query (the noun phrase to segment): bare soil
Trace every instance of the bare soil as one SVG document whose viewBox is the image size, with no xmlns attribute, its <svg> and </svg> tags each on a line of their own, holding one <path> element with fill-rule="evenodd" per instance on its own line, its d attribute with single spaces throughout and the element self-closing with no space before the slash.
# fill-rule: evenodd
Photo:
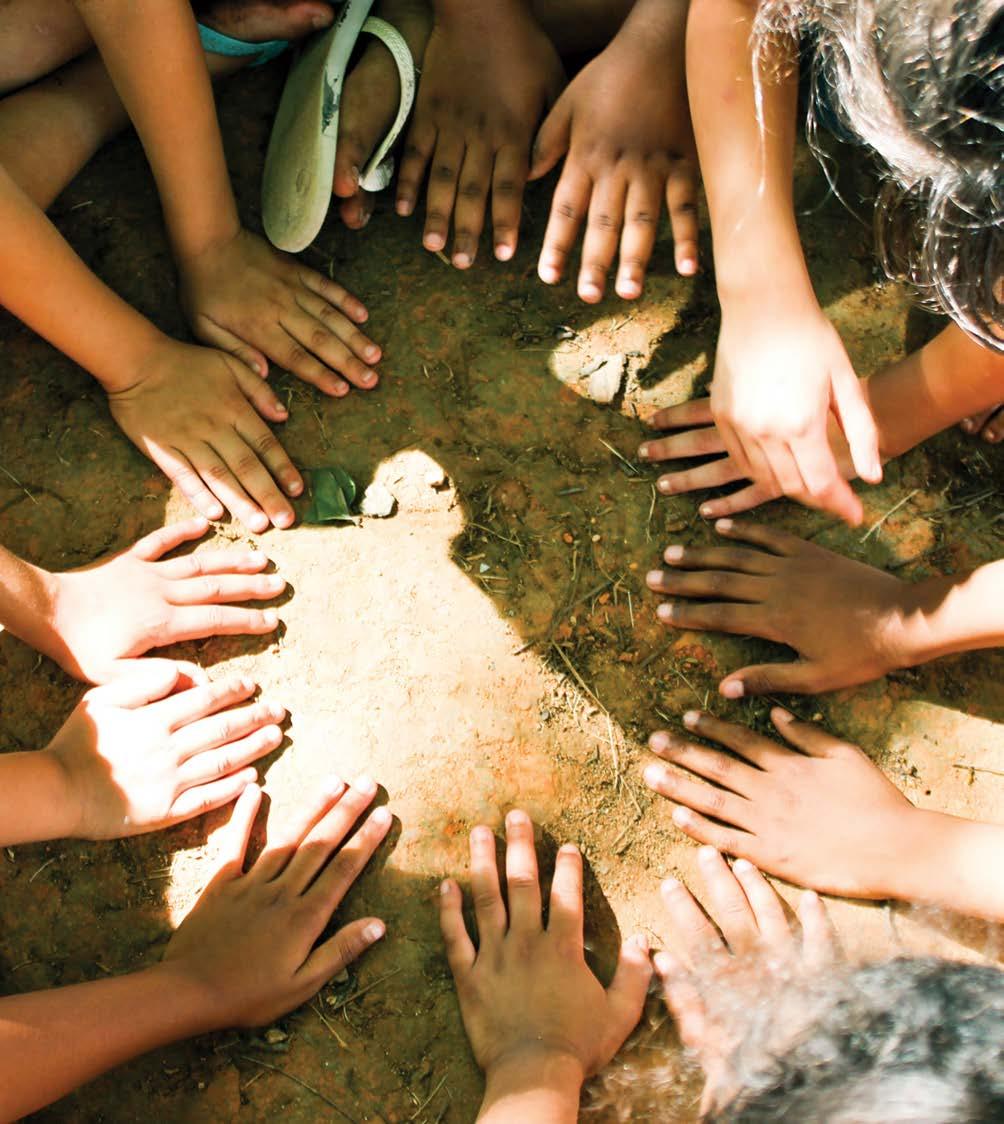
<svg viewBox="0 0 1004 1124">
<path fill-rule="evenodd" d="M 341 464 L 363 485 L 380 478 L 399 500 L 395 516 L 351 527 L 301 527 L 256 538 L 235 525 L 218 525 L 214 541 L 251 542 L 268 553 L 293 587 L 281 609 L 286 628 L 273 644 L 239 637 L 183 646 L 176 654 L 214 668 L 247 671 L 291 710 L 289 738 L 261 770 L 276 815 L 300 801 L 329 773 L 376 775 L 399 825 L 344 907 L 345 916 L 374 912 L 389 922 L 386 942 L 268 1034 L 219 1034 L 138 1059 L 39 1115 L 50 1121 L 472 1121 L 481 1092 L 439 942 L 434 901 L 439 878 L 466 870 L 466 832 L 520 805 L 536 817 L 545 851 L 571 838 L 589 859 L 590 950 L 602 975 L 620 936 L 642 927 L 655 943 L 669 939 L 657 892 L 661 876 L 694 877 L 694 845 L 673 828 L 667 803 L 652 799 L 640 779 L 646 734 L 696 704 L 763 727 L 769 702 L 727 703 L 714 689 L 726 670 L 782 651 L 759 641 L 663 630 L 643 581 L 667 541 L 711 542 L 694 498 L 654 499 L 654 471 L 633 461 L 647 414 L 704 386 L 718 323 L 713 276 L 675 277 L 668 234 L 659 245 L 643 302 L 581 305 L 570 282 L 550 290 L 535 280 L 535 255 L 546 219 L 551 182 L 529 192 L 521 252 L 507 267 L 484 259 L 464 275 L 421 250 L 419 220 L 397 219 L 384 199 L 364 233 L 347 232 L 332 218 L 307 258 L 364 298 L 386 355 L 380 389 L 333 402 L 281 372 L 273 376 L 292 408 L 282 439 L 299 465 Z M 0 385 L 0 534 L 5 545 L 53 569 L 83 564 L 186 512 L 185 504 L 112 423 L 99 388 L 81 371 L 10 318 L 0 321 L 4 370 Z M 153 959 L 206 880 L 218 818 L 132 841 L 22 846 L 0 854 L 0 989 L 46 988 L 133 969 Z M 866 748 L 916 802 L 965 815 L 999 819 L 1004 790 L 1004 655 L 990 651 L 947 660 L 856 690 L 785 702 Z M 865 496 L 868 526 L 897 508 L 868 538 L 787 502 L 765 508 L 762 519 L 912 578 L 961 570 L 1000 556 L 1002 453 L 949 432 L 899 460 Z M 122 294 L 171 332 L 184 332 L 155 192 L 136 139 L 126 136 L 102 153 L 56 205 L 54 219 L 90 264 Z M 935 326 L 876 273 L 869 225 L 844 209 L 807 155 L 798 172 L 804 236 L 815 284 L 863 375 L 922 343 Z M 851 955 L 931 951 L 978 960 L 1001 954 L 999 930 L 899 905 L 833 902 L 832 914 Z M 11 750 L 45 745 L 83 689 L 9 636 L 0 636 L 0 744 Z M 259 171 L 282 66 L 238 76 L 220 98 L 225 135 L 243 214 L 257 230 Z M 628 355 L 628 390 L 612 409 L 585 399 L 578 373 L 608 354 Z M 849 199 L 868 184 L 855 172 Z"/>
</svg>

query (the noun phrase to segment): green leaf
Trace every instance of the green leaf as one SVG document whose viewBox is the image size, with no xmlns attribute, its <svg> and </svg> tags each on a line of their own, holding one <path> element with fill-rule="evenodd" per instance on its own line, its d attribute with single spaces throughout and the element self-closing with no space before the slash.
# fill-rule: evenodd
<svg viewBox="0 0 1004 1124">
<path fill-rule="evenodd" d="M 356 522 L 350 508 L 356 497 L 356 486 L 354 480 L 341 468 L 332 466 L 314 469 L 309 471 L 311 498 L 311 502 L 303 518 L 304 523 L 320 524 L 332 522 Z"/>
</svg>

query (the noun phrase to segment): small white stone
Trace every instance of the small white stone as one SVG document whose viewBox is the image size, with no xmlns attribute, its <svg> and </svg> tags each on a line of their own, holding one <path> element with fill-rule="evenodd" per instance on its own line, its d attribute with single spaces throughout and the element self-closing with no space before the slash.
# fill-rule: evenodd
<svg viewBox="0 0 1004 1124">
<path fill-rule="evenodd" d="M 396 499 L 390 491 L 380 483 L 372 482 L 365 491 L 359 509 L 363 516 L 374 518 L 386 518 L 393 514 L 396 504 Z"/>
<path fill-rule="evenodd" d="M 587 394 L 594 401 L 601 404 L 610 404 L 621 390 L 625 371 L 626 361 L 624 354 L 616 354 L 605 357 L 601 364 L 590 372 L 588 379 Z"/>
<path fill-rule="evenodd" d="M 444 470 L 441 467 L 437 466 L 429 470 L 424 477 L 424 483 L 430 488 L 439 489 L 445 486 L 448 482 L 448 478 Z"/>
</svg>

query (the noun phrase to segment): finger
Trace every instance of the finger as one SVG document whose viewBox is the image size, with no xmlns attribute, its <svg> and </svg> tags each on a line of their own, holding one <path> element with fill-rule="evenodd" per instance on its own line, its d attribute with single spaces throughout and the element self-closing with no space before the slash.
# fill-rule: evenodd
<svg viewBox="0 0 1004 1124">
<path fill-rule="evenodd" d="M 223 748 L 198 753 L 185 762 L 178 770 L 177 779 L 180 787 L 188 788 L 205 784 L 243 769 L 278 748 L 283 739 L 283 732 L 278 725 L 269 725 L 258 729 L 246 737 L 230 742 Z"/>
<path fill-rule="evenodd" d="M 426 168 L 435 149 L 437 132 L 432 124 L 427 109 L 420 101 L 402 152 L 398 178 L 396 198 L 396 211 L 399 216 L 410 216 L 415 209 Z"/>
<path fill-rule="evenodd" d="M 723 536 L 753 544 L 782 557 L 792 556 L 806 549 L 806 542 L 795 535 L 759 524 L 745 521 L 736 522 L 727 518 L 716 521 L 715 530 Z"/>
<path fill-rule="evenodd" d="M 238 421 L 237 430 L 247 444 L 264 463 L 272 477 L 279 481 L 287 495 L 295 497 L 302 493 L 304 485 L 302 477 L 295 467 L 281 444 L 269 428 L 251 415 L 247 415 Z"/>
<path fill-rule="evenodd" d="M 732 866 L 733 873 L 741 885 L 754 916 L 756 926 L 763 944 L 770 953 L 776 956 L 783 956 L 790 952 L 793 942 L 792 933 L 779 896 L 757 868 L 746 859 L 737 859 Z"/>
<path fill-rule="evenodd" d="M 735 428 L 725 417 L 715 416 L 715 423 L 726 452 L 731 458 L 736 468 L 742 476 L 750 480 L 754 480 L 754 471 L 748 457 L 746 449 Z"/>
<path fill-rule="evenodd" d="M 192 463 L 194 468 L 234 517 L 255 533 L 262 533 L 268 529 L 270 520 L 263 510 L 254 503 L 226 462 L 225 457 L 209 446 L 202 444 L 192 451 Z M 220 435 L 222 445 L 241 467 L 246 469 L 256 459 L 250 448 L 232 431 Z"/>
<path fill-rule="evenodd" d="M 799 694 L 816 694 L 827 690 L 827 683 L 818 666 L 814 662 L 798 660 L 784 663 L 753 665 L 740 669 L 723 679 L 719 686 L 719 692 L 723 697 L 734 700 L 747 697 L 780 693 Z"/>
<path fill-rule="evenodd" d="M 687 729 L 706 739 L 722 744 L 758 768 L 766 769 L 780 757 L 784 757 L 785 751 L 773 741 L 758 734 L 746 726 L 722 721 L 704 712 L 692 710 L 684 713 L 682 720 Z"/>
<path fill-rule="evenodd" d="M 440 132 L 430 166 L 426 205 L 426 214 L 423 241 L 424 247 L 431 252 L 439 252 L 445 248 L 456 196 L 458 180 L 465 149 L 463 138 L 458 135 Z"/>
<path fill-rule="evenodd" d="M 762 603 L 767 600 L 770 590 L 769 583 L 762 578 L 725 571 L 711 569 L 685 572 L 666 570 L 650 571 L 646 577 L 646 586 L 657 593 L 688 598 L 706 598 L 723 599 L 751 603 Z"/>
<path fill-rule="evenodd" d="M 710 781 L 721 788 L 748 798 L 753 798 L 758 772 L 742 761 L 738 761 L 720 751 L 697 745 L 667 731 L 656 731 L 649 738 L 648 744 L 651 751 L 661 758 L 670 761 L 691 773 Z M 769 764 L 766 758 L 758 758 L 762 763 L 758 768 Z"/>
<path fill-rule="evenodd" d="M 637 934 L 622 944 L 615 973 L 606 992 L 608 1003 L 608 1024 L 606 1028 L 605 1054 L 604 1063 L 615 1053 L 639 1021 L 652 974 L 652 968 L 647 941 L 643 935 Z"/>
<path fill-rule="evenodd" d="M 462 895 L 459 885 L 451 879 L 446 879 L 440 886 L 440 926 L 444 942 L 447 959 L 454 979 L 459 983 L 474 964 L 476 957 L 476 952 L 463 918 L 462 905 Z"/>
<path fill-rule="evenodd" d="M 492 221 L 495 259 L 503 262 L 511 260 L 517 248 L 525 184 L 527 179 L 528 163 L 525 146 L 514 144 L 503 144 L 496 153 L 492 181 Z"/>
<path fill-rule="evenodd" d="M 188 458 L 182 454 L 156 447 L 148 450 L 151 458 L 200 514 L 207 519 L 215 521 L 223 518 L 226 512 L 225 507 L 205 483 Z"/>
<path fill-rule="evenodd" d="M 840 472 L 824 433 L 822 438 L 801 438 L 792 442 L 792 449 L 797 459 L 807 490 L 806 495 L 798 497 L 801 501 L 824 510 L 829 510 L 854 526 L 860 523 L 863 513 L 860 501 Z"/>
<path fill-rule="evenodd" d="M 257 778 L 256 768 L 251 767 L 203 785 L 187 789 L 176 798 L 171 807 L 164 826 L 172 826 L 222 807 L 238 798 L 248 784 L 254 783 Z"/>
<path fill-rule="evenodd" d="M 707 1016 L 700 992 L 682 963 L 666 951 L 661 951 L 654 956 L 655 969 L 662 983 L 664 1000 L 671 1015 L 675 1022 L 681 1042 L 690 1049 L 697 1049 L 706 1039 Z"/>
<path fill-rule="evenodd" d="M 386 928 L 382 920 L 375 918 L 364 918 L 347 924 L 310 954 L 298 972 L 306 980 L 311 981 L 310 995 L 314 993 L 326 982 L 339 974 L 385 935 Z"/>
<path fill-rule="evenodd" d="M 745 512 L 777 498 L 779 493 L 761 484 L 753 484 L 736 491 L 727 496 L 702 503 L 699 510 L 702 517 L 706 519 L 725 517 Z"/>
<path fill-rule="evenodd" d="M 157 561 L 165 554 L 183 544 L 203 537 L 209 529 L 209 520 L 199 517 L 159 528 L 137 541 L 131 548 L 130 553 L 145 561 Z"/>
<path fill-rule="evenodd" d="M 657 411 L 647 419 L 647 425 L 656 430 L 685 429 L 697 426 L 714 425 L 714 419 L 710 398 L 706 397 L 692 400 L 673 406 L 664 408 Z"/>
<path fill-rule="evenodd" d="M 687 429 L 670 437 L 647 441 L 638 448 L 638 459 L 650 462 L 718 455 L 724 452 L 724 445 L 718 432 L 714 425 L 700 428 Z"/>
<path fill-rule="evenodd" d="M 299 378 L 332 397 L 344 397 L 349 391 L 349 384 L 340 374 L 341 367 L 349 362 L 349 350 L 343 347 L 335 356 L 335 347 L 327 348 L 332 354 L 332 365 L 328 366 L 313 353 L 312 346 L 324 347 L 329 334 L 323 325 L 298 308 L 284 309 L 280 316 L 281 341 L 274 346 L 275 353 L 282 356 L 282 364 Z"/>
<path fill-rule="evenodd" d="M 248 677 L 231 676 L 208 684 L 179 692 L 157 703 L 152 713 L 169 731 L 174 732 L 193 722 L 243 701 L 253 695 L 258 685 Z"/>
<path fill-rule="evenodd" d="M 568 259 L 587 211 L 592 184 L 590 177 L 569 160 L 564 167 L 553 197 L 538 263 L 538 277 L 546 284 L 558 284 L 564 274 Z"/>
<path fill-rule="evenodd" d="M 764 615 L 758 606 L 741 603 L 684 602 L 663 602 L 657 608 L 658 619 L 664 624 L 680 630 L 716 631 L 740 635 L 755 635 L 767 639 L 778 640 L 777 632 L 771 618 Z"/>
<path fill-rule="evenodd" d="M 144 673 L 163 666 L 173 670 L 177 675 L 176 681 L 171 688 L 171 693 L 210 683 L 209 676 L 203 668 L 189 661 L 173 660 L 145 656 L 140 658 L 123 658 L 114 660 L 109 667 L 103 682 L 108 683 L 122 676 Z"/>
<path fill-rule="evenodd" d="M 502 937 L 506 929 L 507 915 L 502 899 L 499 885 L 494 834 L 487 826 L 478 826 L 473 829 L 470 839 L 471 873 L 472 893 L 480 943 L 485 945 Z"/>
<path fill-rule="evenodd" d="M 355 780 L 334 805 L 300 842 L 299 847 L 280 877 L 292 892 L 302 895 L 331 857 L 372 802 L 377 792 L 376 781 L 364 774 Z"/>
<path fill-rule="evenodd" d="M 249 574 L 258 573 L 269 565 L 270 559 L 263 551 L 251 549 L 242 551 L 232 550 L 206 550 L 161 562 L 158 567 L 160 575 L 173 582 L 207 575 L 244 573 Z"/>
<path fill-rule="evenodd" d="M 314 355 L 322 361 L 330 370 L 338 372 L 355 385 L 365 389 L 371 388 L 377 381 L 377 372 L 369 365 L 380 360 L 381 349 L 345 315 L 314 293 L 306 293 L 297 297 L 297 304 L 303 316 L 290 321 L 288 330 Z"/>
<path fill-rule="evenodd" d="M 797 911 L 802 930 L 803 960 L 808 968 L 818 970 L 833 962 L 838 956 L 838 947 L 836 935 L 825 908 L 818 894 L 814 890 L 803 891 L 799 901 Z"/>
<path fill-rule="evenodd" d="M 702 846 L 698 852 L 698 860 L 709 899 L 709 913 L 721 931 L 730 950 L 741 956 L 755 949 L 759 939 L 759 932 L 751 905 L 742 887 L 719 851 L 710 846 Z"/>
<path fill-rule="evenodd" d="M 743 457 L 736 461 L 738 467 L 748 466 L 747 473 L 752 482 L 761 484 L 772 489 L 779 495 L 784 494 L 784 490 L 776 473 L 774 463 L 770 456 L 777 454 L 778 443 L 769 443 L 743 437 L 733 431 L 734 436 L 738 441 L 742 449 Z M 727 431 L 722 433 L 731 454 L 732 448 L 728 443 Z"/>
<path fill-rule="evenodd" d="M 745 478 L 730 457 L 726 456 L 714 462 L 690 469 L 660 476 L 657 482 L 658 491 L 664 495 L 676 495 L 723 486 Z M 763 489 L 764 498 L 775 498 L 776 494 Z M 701 514 L 706 516 L 705 511 L 707 504 L 701 507 Z"/>
<path fill-rule="evenodd" d="M 777 571 L 777 560 L 772 554 L 740 547 L 718 547 L 702 548 L 673 544 L 667 547 L 663 555 L 664 560 L 675 569 L 692 570 L 717 570 L 757 576 L 771 576 Z M 722 519 L 715 529 L 721 531 L 721 525 L 730 522 Z"/>
<path fill-rule="evenodd" d="M 278 628 L 279 618 L 275 609 L 262 610 L 206 605 L 207 606 L 178 607 L 172 612 L 169 623 L 170 644 L 214 636 L 233 635 L 264 635 Z"/>
<path fill-rule="evenodd" d="M 262 728 L 279 724 L 286 716 L 286 709 L 278 703 L 264 700 L 249 705 L 232 707 L 221 713 L 193 722 L 179 730 L 172 740 L 172 745 L 176 752 L 178 765 L 182 766 L 197 755 L 235 743 Z"/>
<path fill-rule="evenodd" d="M 220 488 L 226 486 L 233 491 L 235 504 L 249 507 L 249 521 L 243 518 L 240 509 L 234 513 L 252 529 L 262 532 L 271 525 L 285 529 L 294 523 L 295 515 L 289 502 L 280 489 L 265 462 L 271 459 L 277 466 L 277 474 L 287 474 L 295 470 L 273 434 L 258 418 L 248 417 L 240 420 L 235 430 L 221 437 L 216 443 L 216 451 L 229 468 L 228 475 L 219 479 Z"/>
<path fill-rule="evenodd" d="M 881 482 L 883 473 L 879 447 L 878 430 L 871 410 L 867 403 L 860 381 L 850 367 L 841 363 L 836 366 L 832 379 L 833 403 L 847 442 L 856 473 L 863 480 L 874 485 Z"/>
<path fill-rule="evenodd" d="M 531 181 L 540 178 L 548 173 L 569 150 L 572 116 L 570 99 L 562 95 L 557 101 L 542 123 L 535 139 L 532 150 L 532 162 L 528 177 Z"/>
<path fill-rule="evenodd" d="M 584 912 L 583 899 L 583 870 L 582 857 L 578 848 L 572 844 L 565 844 L 558 851 L 551 885 L 548 924 L 548 931 L 571 944 L 581 951 L 583 940 Z"/>
<path fill-rule="evenodd" d="M 329 916 L 339 905 L 386 836 L 393 822 L 393 815 L 387 807 L 377 807 L 367 818 L 360 827 L 340 848 L 304 895 L 307 900 L 321 903 L 319 908 Z M 307 847 L 312 845 L 308 838 Z"/>
<path fill-rule="evenodd" d="M 271 881 L 279 876 L 295 853 L 300 843 L 342 797 L 348 788 L 339 777 L 333 775 L 326 778 L 319 784 L 316 796 L 306 807 L 298 807 L 296 815 L 281 820 L 271 815 L 269 820 L 266 844 L 251 873 L 256 880 L 263 882 Z"/>
<path fill-rule="evenodd" d="M 794 496 L 804 495 L 808 490 L 790 446 L 781 441 L 766 441 L 763 447 L 774 478 L 785 495 Z"/>
<path fill-rule="evenodd" d="M 509 922 L 509 931 L 538 932 L 542 926 L 541 897 L 532 823 L 528 815 L 520 810 L 513 810 L 506 816 L 506 874 L 508 890 Z"/>
<path fill-rule="evenodd" d="M 650 764 L 642 771 L 645 782 L 650 789 L 677 803 L 710 816 L 726 824 L 744 827 L 748 823 L 749 811 L 743 806 L 749 803 L 745 798 L 710 785 L 697 782 L 657 764 Z"/>
<path fill-rule="evenodd" d="M 205 605 L 256 600 L 271 600 L 283 592 L 286 586 L 285 580 L 277 574 L 265 575 L 258 574 L 250 575 L 222 574 L 188 579 L 173 582 L 167 590 L 168 600 L 172 605 Z"/>
<path fill-rule="evenodd" d="M 259 379 L 265 379 L 269 372 L 268 362 L 265 355 L 242 339 L 204 315 L 195 316 L 193 324 L 193 335 L 203 343 L 227 353 L 248 369 Z"/>
<path fill-rule="evenodd" d="M 463 269 L 469 268 L 476 258 L 479 240 L 484 226 L 488 191 L 493 169 L 493 154 L 484 142 L 468 143 L 461 167 L 454 216 L 454 236 L 451 260 L 456 268 Z"/>
<path fill-rule="evenodd" d="M 723 955 L 726 949 L 719 933 L 709 920 L 687 887 L 677 879 L 671 877 L 664 880 L 661 886 L 661 894 L 680 946 L 692 967 L 700 965 L 707 956 Z"/>
<path fill-rule="evenodd" d="M 627 185 L 620 173 L 616 172 L 595 183 L 590 200 L 577 285 L 578 297 L 589 303 L 597 303 L 605 293 L 607 275 L 615 256 L 624 220 L 625 197 Z"/>
<path fill-rule="evenodd" d="M 232 811 L 230 819 L 222 835 L 218 864 L 213 880 L 231 880 L 241 875 L 244 865 L 254 823 L 261 805 L 262 790 L 256 783 L 248 783 L 241 793 Z"/>
<path fill-rule="evenodd" d="M 618 296 L 624 299 L 637 299 L 641 294 L 647 269 L 654 248 L 661 210 L 661 186 L 658 175 L 650 168 L 644 167 L 635 172 L 628 186 L 624 211 L 624 221 L 621 236 L 618 269 L 615 287 Z"/>
<path fill-rule="evenodd" d="M 813 757 L 828 757 L 835 751 L 843 748 L 845 743 L 813 723 L 797 721 L 794 715 L 780 707 L 774 707 L 771 712 L 771 718 L 775 727 L 788 742 Z"/>
<path fill-rule="evenodd" d="M 714 822 L 687 808 L 678 805 L 673 811 L 672 817 L 674 825 L 697 842 L 710 845 L 722 853 L 740 857 L 749 857 L 751 861 L 755 861 L 754 851 L 756 839 L 754 835 L 732 827 L 725 827 Z"/>
<path fill-rule="evenodd" d="M 666 184 L 666 198 L 674 244 L 674 254 L 677 271 L 683 276 L 691 276 L 697 272 L 698 262 L 698 239 L 697 194 L 698 176 L 694 161 L 681 157 L 675 161 Z"/>
<path fill-rule="evenodd" d="M 87 703 L 131 709 L 137 709 L 164 698 L 178 685 L 181 674 L 179 667 L 172 661 L 158 660 L 137 661 L 137 666 L 126 674 L 118 676 L 110 682 L 87 692 L 83 698 Z"/>
<path fill-rule="evenodd" d="M 298 277 L 303 286 L 318 296 L 329 305 L 342 313 L 355 324 L 363 324 L 368 318 L 368 311 L 363 302 L 343 286 L 322 274 L 301 265 L 298 269 Z M 377 354 L 375 358 L 379 358 L 380 347 L 365 337 L 370 349 L 376 348 Z M 361 357 L 374 361 L 369 355 L 360 353 Z"/>
</svg>

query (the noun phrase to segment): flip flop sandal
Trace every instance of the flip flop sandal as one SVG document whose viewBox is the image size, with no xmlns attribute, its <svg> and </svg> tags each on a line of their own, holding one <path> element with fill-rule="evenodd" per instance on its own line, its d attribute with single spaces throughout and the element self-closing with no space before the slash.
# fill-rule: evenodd
<svg viewBox="0 0 1004 1124">
<path fill-rule="evenodd" d="M 257 56 L 254 62 L 248 64 L 253 67 L 262 65 L 278 56 L 290 46 L 289 40 L 274 40 L 254 43 L 242 40 L 229 36 L 199 22 L 198 29 L 202 46 L 205 51 L 226 56 L 243 58 L 251 56 Z"/>
<path fill-rule="evenodd" d="M 371 192 L 383 190 L 393 177 L 394 163 L 390 151 L 410 113 L 415 94 L 415 68 L 409 47 L 399 32 L 383 20 L 367 16 L 374 0 L 346 0 L 333 26 L 309 42 L 290 70 L 273 126 L 265 162 L 262 191 L 262 211 L 265 231 L 272 243 L 284 251 L 297 252 L 308 246 L 321 230 L 331 201 L 342 87 L 351 54 L 361 33 L 373 34 L 388 48 L 397 66 L 400 83 L 400 101 L 395 121 L 360 174 L 360 187 Z"/>
</svg>

